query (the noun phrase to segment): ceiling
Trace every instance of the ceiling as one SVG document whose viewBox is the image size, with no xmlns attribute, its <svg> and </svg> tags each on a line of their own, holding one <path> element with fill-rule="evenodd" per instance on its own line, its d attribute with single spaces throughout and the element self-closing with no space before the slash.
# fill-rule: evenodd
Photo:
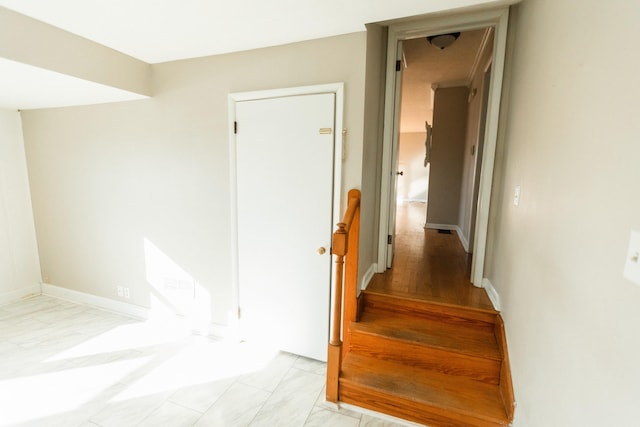
<svg viewBox="0 0 640 427">
<path fill-rule="evenodd" d="M 238 0 L 232 1 L 204 0 L 0 0 L 0 10 L 11 11 L 80 37 L 150 64 L 259 48 L 354 32 L 363 31 L 366 23 L 386 21 L 437 12 L 481 5 L 503 5 L 513 2 L 508 0 L 406 0 L 393 2 L 386 0 Z M 40 108 L 89 103 L 119 101 L 128 98 L 127 92 L 116 88 L 110 97 L 110 88 L 75 76 L 60 76 L 44 68 L 38 71 L 26 68 L 18 61 L 9 60 L 1 62 L 0 108 Z M 0 38 L 0 58 L 5 50 L 1 43 L 11 43 L 11 33 Z M 130 99 L 139 99 L 141 94 L 132 93 Z M 40 90 L 27 90 L 36 87 Z"/>
<path fill-rule="evenodd" d="M 400 125 L 400 132 L 425 132 L 425 120 L 433 124 L 432 118 L 433 114 L 432 108 L 431 89 L 433 85 L 444 86 L 460 86 L 469 84 L 478 55 L 486 33 L 487 29 L 481 29 L 461 33 L 460 37 L 450 46 L 443 50 L 437 48 L 429 44 L 424 37 L 403 41 L 403 50 L 405 67 L 403 71 Z"/>
</svg>

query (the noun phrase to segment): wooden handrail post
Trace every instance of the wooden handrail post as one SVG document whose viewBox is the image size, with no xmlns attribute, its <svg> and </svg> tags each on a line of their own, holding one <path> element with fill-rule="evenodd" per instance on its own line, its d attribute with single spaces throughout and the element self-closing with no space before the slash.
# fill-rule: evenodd
<svg viewBox="0 0 640 427">
<path fill-rule="evenodd" d="M 337 256 L 335 263 L 335 282 L 332 294 L 332 319 L 330 341 L 331 345 L 337 345 L 341 344 L 341 336 L 340 331 L 341 327 L 342 307 L 342 287 L 345 255 L 347 251 L 347 242 L 348 236 L 345 223 L 338 223 L 338 230 L 334 233 L 332 249 L 332 253 Z"/>
<path fill-rule="evenodd" d="M 336 255 L 335 278 L 331 301 L 331 329 L 328 349 L 326 395 L 327 401 L 338 402 L 339 377 L 341 366 L 343 350 L 342 336 L 347 337 L 346 331 L 341 335 L 342 330 L 352 321 L 356 319 L 357 276 L 360 200 L 360 191 L 351 189 L 348 196 L 348 205 L 343 221 L 337 224 L 337 230 L 333 233 L 332 248 L 332 254 Z M 344 312 L 343 316 L 343 297 L 344 299 Z"/>
</svg>

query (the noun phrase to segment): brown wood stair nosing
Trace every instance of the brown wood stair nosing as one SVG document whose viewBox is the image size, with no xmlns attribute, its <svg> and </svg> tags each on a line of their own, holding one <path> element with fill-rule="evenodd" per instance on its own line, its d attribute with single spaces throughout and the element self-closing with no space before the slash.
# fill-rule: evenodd
<svg viewBox="0 0 640 427">
<path fill-rule="evenodd" d="M 497 360 L 502 359 L 494 328 L 490 329 L 482 327 L 478 328 L 473 325 L 452 325 L 441 320 L 423 319 L 417 320 L 413 317 L 391 312 L 379 313 L 364 312 L 359 322 L 352 322 L 350 326 L 351 333 L 365 333 L 398 340 L 404 342 L 410 342 L 463 354 Z"/>
<path fill-rule="evenodd" d="M 370 312 L 374 311 L 391 312 L 435 320 L 442 320 L 452 324 L 461 325 L 474 325 L 478 327 L 483 327 L 493 330 L 496 316 L 500 313 L 494 310 L 487 310 L 434 302 L 412 298 L 398 296 L 378 293 L 364 290 L 364 310 Z"/>
<path fill-rule="evenodd" d="M 374 358 L 403 364 L 424 369 L 432 370 L 451 375 L 466 377 L 475 380 L 499 385 L 502 362 L 500 359 L 480 357 L 456 352 L 450 350 L 413 343 L 377 335 L 352 331 L 349 347 L 349 352 Z"/>
<path fill-rule="evenodd" d="M 437 421 L 441 424 L 447 420 L 452 420 L 450 426 L 504 426 L 509 424 L 503 403 L 499 386 L 425 370 L 396 363 L 350 354 L 344 361 L 340 381 L 340 400 L 346 402 L 376 410 L 382 410 L 392 415 L 419 422 L 433 422 Z"/>
</svg>

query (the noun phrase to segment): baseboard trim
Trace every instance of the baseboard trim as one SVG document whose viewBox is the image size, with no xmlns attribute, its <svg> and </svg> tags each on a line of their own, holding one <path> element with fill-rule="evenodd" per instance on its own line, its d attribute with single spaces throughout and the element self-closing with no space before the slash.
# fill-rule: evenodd
<svg viewBox="0 0 640 427">
<path fill-rule="evenodd" d="M 36 296 L 41 294 L 41 288 L 40 284 L 37 284 L 29 286 L 23 287 L 15 290 L 0 294 L 0 305 L 3 305 L 18 301 L 32 296 Z"/>
<path fill-rule="evenodd" d="M 37 294 L 41 294 L 81 304 L 90 305 L 102 309 L 135 318 L 141 320 L 149 320 L 151 316 L 148 308 L 125 302 L 115 300 L 65 288 L 59 286 L 43 283 Z M 218 338 L 226 339 L 234 336 L 228 326 L 212 323 L 201 330 L 193 330 L 193 332 L 212 336 Z M 183 320 L 178 315 L 175 320 Z"/>
<path fill-rule="evenodd" d="M 492 284 L 489 279 L 485 278 L 482 281 L 482 286 L 485 290 L 496 311 L 501 311 L 501 302 L 500 297 L 498 293 Z"/>
<path fill-rule="evenodd" d="M 435 229 L 455 231 L 462 245 L 465 250 L 465 252 L 469 253 L 469 242 L 464 236 L 461 229 L 458 225 L 445 224 L 429 223 L 425 223 L 424 228 L 427 229 Z"/>
<path fill-rule="evenodd" d="M 459 226 L 456 226 L 456 232 L 462 245 L 465 250 L 465 252 L 469 253 L 469 243 L 467 239 L 464 235 L 462 231 Z"/>
<path fill-rule="evenodd" d="M 458 227 L 455 225 L 447 224 L 429 223 L 425 223 L 424 228 L 431 229 L 438 229 L 455 231 Z"/>
<path fill-rule="evenodd" d="M 77 303 L 89 305 L 110 311 L 136 318 L 142 320 L 147 320 L 149 317 L 148 309 L 143 307 L 128 303 L 94 295 L 49 284 L 42 283 L 42 294 L 45 295 L 62 299 Z"/>
<path fill-rule="evenodd" d="M 367 270 L 363 276 L 360 289 L 365 290 L 368 286 L 374 274 L 376 273 L 377 269 L 377 265 L 376 263 L 372 263 Z"/>
</svg>

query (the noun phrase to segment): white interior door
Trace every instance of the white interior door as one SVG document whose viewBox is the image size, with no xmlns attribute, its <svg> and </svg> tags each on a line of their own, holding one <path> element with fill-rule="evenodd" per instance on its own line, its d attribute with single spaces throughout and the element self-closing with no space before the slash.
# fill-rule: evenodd
<svg viewBox="0 0 640 427">
<path fill-rule="evenodd" d="M 392 267 L 394 252 L 396 221 L 397 187 L 399 172 L 398 167 L 399 139 L 400 133 L 399 129 L 401 109 L 402 77 L 403 63 L 402 59 L 403 53 L 403 45 L 402 41 L 398 41 L 398 49 L 397 47 L 394 99 L 393 136 L 392 135 L 393 144 L 391 152 L 391 172 L 389 177 L 390 183 L 389 187 L 390 191 L 388 223 L 388 232 L 386 265 L 387 269 Z"/>
<path fill-rule="evenodd" d="M 332 210 L 335 106 L 335 93 L 326 93 L 236 102 L 237 134 L 236 139 L 238 266 L 239 300 L 241 333 L 248 339 L 260 339 L 272 343 L 282 350 L 320 360 L 326 360 L 326 347 L 328 342 L 331 265 Z"/>
</svg>

